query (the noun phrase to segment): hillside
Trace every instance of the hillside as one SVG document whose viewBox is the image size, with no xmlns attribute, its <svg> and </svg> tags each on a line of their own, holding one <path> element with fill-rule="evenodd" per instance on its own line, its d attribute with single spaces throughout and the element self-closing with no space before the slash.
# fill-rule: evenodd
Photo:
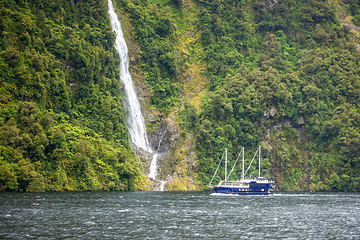
<svg viewBox="0 0 360 240">
<path fill-rule="evenodd" d="M 229 151 L 232 163 L 243 146 L 249 159 L 260 144 L 263 152 L 262 173 L 267 177 L 273 177 L 279 190 L 294 191 L 360 191 L 360 61 L 358 32 L 360 3 L 356 0 L 347 1 L 303 0 L 257 0 L 251 1 L 213 0 L 116 0 L 116 7 L 123 26 L 130 52 L 132 73 L 142 105 L 152 146 L 159 149 L 160 162 L 159 178 L 166 181 L 167 190 L 205 190 L 226 147 Z M 34 191 L 53 190 L 142 190 L 150 184 L 145 176 L 149 162 L 145 157 L 138 158 L 131 148 L 124 118 L 117 60 L 113 44 L 115 38 L 109 23 L 106 1 L 45 1 L 37 0 L 20 2 L 8 0 L 0 3 L 1 28 L 0 58 L 0 187 L 6 190 Z M 254 167 L 250 169 L 251 175 L 257 175 Z M 240 175 L 239 170 L 232 177 Z"/>
<path fill-rule="evenodd" d="M 148 111 L 151 116 L 161 116 L 155 120 L 159 127 L 168 120 L 179 127 L 180 134 L 174 133 L 176 140 L 169 143 L 172 147 L 168 157 L 164 159 L 161 171 L 169 189 L 184 190 L 195 188 L 206 188 L 224 150 L 228 148 L 233 161 L 242 146 L 247 147 L 249 159 L 259 144 L 263 146 L 263 174 L 268 177 L 274 177 L 280 190 L 343 191 L 359 191 L 359 57 L 357 33 L 339 21 L 341 14 L 351 14 L 349 6 L 358 6 L 359 2 L 298 1 L 128 1 L 118 1 L 118 7 L 132 27 L 133 37 L 140 49 L 138 61 L 133 68 L 141 72 L 143 80 L 151 90 L 151 94 L 146 93 L 145 105 L 153 106 Z M 167 114 L 167 119 L 162 119 L 163 114 Z M 254 167 L 251 174 L 257 173 Z"/>
<path fill-rule="evenodd" d="M 108 190 L 144 190 L 145 179 L 140 170 L 141 166 L 130 147 L 127 130 L 124 124 L 124 114 L 120 92 L 119 72 L 117 68 L 118 61 L 113 46 L 115 37 L 109 25 L 106 2 L 100 1 L 11 1 L 0 2 L 0 29 L 1 34 L 0 53 L 0 189 L 17 191 Z"/>
</svg>

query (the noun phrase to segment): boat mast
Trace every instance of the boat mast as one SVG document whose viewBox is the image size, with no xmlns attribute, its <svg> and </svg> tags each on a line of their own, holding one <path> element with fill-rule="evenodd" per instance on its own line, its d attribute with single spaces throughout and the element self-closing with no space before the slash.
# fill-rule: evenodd
<svg viewBox="0 0 360 240">
<path fill-rule="evenodd" d="M 261 154 L 261 149 L 259 145 L 259 178 L 260 176 L 260 166 L 261 156 L 260 158 Z"/>
<path fill-rule="evenodd" d="M 226 153 L 225 158 L 225 183 L 227 180 L 227 150 L 226 148 L 225 153 Z"/>
<path fill-rule="evenodd" d="M 244 146 L 242 150 L 243 151 L 242 162 L 242 180 L 244 180 Z"/>
</svg>

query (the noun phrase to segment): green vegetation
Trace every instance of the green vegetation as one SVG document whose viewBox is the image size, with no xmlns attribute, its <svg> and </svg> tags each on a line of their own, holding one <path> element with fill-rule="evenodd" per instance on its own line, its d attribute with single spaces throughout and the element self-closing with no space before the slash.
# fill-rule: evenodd
<svg viewBox="0 0 360 240">
<path fill-rule="evenodd" d="M 166 0 L 116 0 L 116 6 L 132 27 L 140 58 L 136 63 L 150 89 L 150 104 L 166 116 L 172 116 L 178 108 L 176 119 L 181 131 L 178 147 L 184 147 L 184 151 L 174 151 L 173 168 L 184 176 L 195 171 L 197 183 L 201 188 L 206 188 L 226 147 L 229 151 L 232 163 L 243 146 L 247 149 L 246 158 L 251 158 L 259 144 L 263 147 L 263 175 L 275 178 L 280 190 L 345 191 L 360 191 L 360 76 L 358 36 L 349 28 L 338 22 L 337 1 L 317 0 L 281 0 L 277 2 L 268 0 Z M 44 190 L 86 190 L 107 189 L 111 190 L 142 189 L 145 181 L 130 147 L 122 108 L 117 62 L 113 46 L 114 36 L 109 25 L 105 1 L 15 1 L 7 0 L 0 3 L 1 28 L 0 53 L 0 183 L 8 190 L 40 191 Z M 343 1 L 354 24 L 360 24 L 359 1 Z M 193 148 L 196 154 L 196 164 L 187 167 L 186 157 L 194 155 Z M 190 133 L 195 142 L 194 148 L 183 143 Z M 181 178 L 176 184 L 176 189 L 183 189 Z M 254 166 L 249 171 L 254 176 L 257 172 Z M 233 179 L 241 173 L 235 171 Z"/>
<path fill-rule="evenodd" d="M 252 1 L 210 0 L 196 0 L 197 19 L 190 19 L 197 27 L 199 34 L 200 52 L 191 52 L 201 57 L 207 65 L 206 75 L 208 92 L 204 95 L 200 108 L 196 109 L 188 98 L 180 103 L 181 110 L 178 115 L 179 124 L 183 130 L 181 136 L 185 138 L 188 131 L 196 134 L 196 153 L 198 157 L 198 174 L 202 187 L 206 187 L 225 148 L 229 149 L 230 159 L 235 160 L 237 154 L 243 146 L 250 150 L 247 154 L 249 159 L 259 144 L 263 146 L 264 167 L 263 174 L 269 177 L 274 176 L 280 189 L 284 190 L 345 191 L 358 191 L 360 187 L 359 103 L 360 91 L 359 64 L 360 55 L 356 47 L 356 35 L 347 27 L 343 27 L 339 24 L 335 7 L 325 0 L 297 1 L 281 0 L 277 3 L 261 0 Z M 164 70 L 178 69 L 179 76 L 187 70 L 181 65 L 186 57 L 177 55 L 175 49 L 181 49 L 181 44 L 175 40 L 188 33 L 182 19 L 190 1 L 130 1 L 123 0 L 119 6 L 127 13 L 136 29 L 136 34 L 142 50 L 142 67 L 147 81 L 153 88 L 153 104 L 164 112 L 156 87 L 167 85 L 169 79 L 180 87 L 182 81 Z M 160 49 L 173 55 L 177 62 L 168 66 L 161 65 L 162 54 Z M 176 103 L 170 90 L 163 92 L 163 96 L 169 100 L 166 105 L 167 109 Z M 163 17 L 168 19 L 166 28 L 161 23 Z M 254 176 L 256 172 L 254 167 L 250 171 Z M 167 29 L 165 34 L 158 29 Z M 160 76 L 155 82 L 153 76 Z"/>
<path fill-rule="evenodd" d="M 108 190 L 132 190 L 143 189 L 145 181 L 141 173 L 139 164 L 130 149 L 127 130 L 124 124 L 124 114 L 120 92 L 118 65 L 113 44 L 115 38 L 110 26 L 105 1 L 88 1 L 41 0 L 23 1 L 5 0 L 0 3 L 0 31 L 2 35 L 0 45 L 0 187 L 11 191 Z"/>
<path fill-rule="evenodd" d="M 203 1 L 199 0 L 199 4 L 203 9 L 199 14 L 203 43 L 207 48 L 207 56 L 209 79 L 209 95 L 204 100 L 196 130 L 198 134 L 197 145 L 199 160 L 204 183 L 208 182 L 210 174 L 216 166 L 216 162 L 208 159 L 219 159 L 225 146 L 233 153 L 238 152 L 241 146 L 255 149 L 262 141 L 265 148 L 264 157 L 270 163 L 265 165 L 265 176 L 275 176 L 280 188 L 284 190 L 305 190 L 358 191 L 360 187 L 360 150 L 359 139 L 360 124 L 359 105 L 360 89 L 359 64 L 360 54 L 352 40 L 357 37 L 345 27 L 341 27 L 336 18 L 336 13 L 327 1 L 280 1 L 272 6 L 266 4 L 267 1 Z M 267 117 L 263 114 L 274 109 L 274 116 Z M 305 118 L 305 126 L 299 123 L 301 118 Z M 307 136 L 298 137 L 299 132 Z M 276 131 L 276 125 L 281 125 Z"/>
<path fill-rule="evenodd" d="M 160 13 L 157 6 L 165 6 L 173 1 L 155 1 L 153 4 L 148 1 L 119 1 L 119 8 L 129 15 L 131 24 L 134 28 L 135 34 L 142 53 L 142 59 L 141 68 L 142 72 L 146 77 L 146 81 L 150 86 L 152 92 L 151 103 L 159 110 L 166 113 L 178 102 L 179 92 L 179 86 L 177 82 L 178 69 L 177 56 L 173 45 L 177 42 L 176 27 L 171 17 L 172 13 L 169 7 Z M 171 4 L 175 11 L 179 11 L 177 4 Z"/>
<path fill-rule="evenodd" d="M 353 18 L 352 21 L 352 22 L 358 26 L 360 26 L 360 1 L 356 0 L 349 0 L 347 1 L 343 1 L 348 4 L 347 5 Z"/>
</svg>

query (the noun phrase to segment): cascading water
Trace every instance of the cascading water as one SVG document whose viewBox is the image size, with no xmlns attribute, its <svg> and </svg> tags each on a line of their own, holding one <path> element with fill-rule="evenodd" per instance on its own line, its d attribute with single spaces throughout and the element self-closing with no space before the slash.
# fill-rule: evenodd
<svg viewBox="0 0 360 240">
<path fill-rule="evenodd" d="M 161 183 L 160 187 L 160 191 L 164 191 L 165 185 L 167 182 L 168 181 L 160 181 Z"/>
<path fill-rule="evenodd" d="M 148 175 L 150 178 L 155 180 L 157 173 L 157 154 L 156 152 L 153 156 L 153 159 L 150 166 L 149 171 L 149 175 Z M 165 132 L 160 140 L 158 145 L 157 152 L 159 151 L 161 143 L 165 134 L 166 134 L 166 130 Z"/>
<path fill-rule="evenodd" d="M 115 47 L 119 55 L 120 59 L 120 78 L 124 85 L 125 92 L 124 97 L 126 117 L 126 124 L 129 130 L 132 142 L 138 147 L 142 148 L 148 152 L 153 153 L 151 149 L 147 138 L 146 131 L 145 122 L 141 112 L 141 108 L 137 98 L 135 90 L 129 70 L 129 65 L 128 50 L 124 36 L 122 31 L 120 22 L 116 14 L 111 0 L 108 0 L 108 11 L 110 18 L 112 28 L 116 34 Z M 157 161 L 157 153 L 155 153 L 151 162 L 149 172 L 149 177 L 155 180 L 157 172 L 156 159 Z"/>
<path fill-rule="evenodd" d="M 150 178 L 154 180 L 155 180 L 157 173 L 157 153 L 155 153 L 154 155 L 153 153 L 153 158 L 150 165 L 149 172 L 149 176 L 148 174 L 149 178 Z"/>
<path fill-rule="evenodd" d="M 144 119 L 141 112 L 141 108 L 137 98 L 135 90 L 129 70 L 129 65 L 128 50 L 121 27 L 120 22 L 114 10 L 113 5 L 111 0 L 108 0 L 108 10 L 110 18 L 112 28 L 116 34 L 115 47 L 119 55 L 120 59 L 120 76 L 122 83 L 123 81 L 125 92 L 124 97 L 126 116 L 126 123 L 129 130 L 132 142 L 137 146 L 151 153 L 152 151 L 149 145 L 146 133 L 146 129 Z"/>
</svg>

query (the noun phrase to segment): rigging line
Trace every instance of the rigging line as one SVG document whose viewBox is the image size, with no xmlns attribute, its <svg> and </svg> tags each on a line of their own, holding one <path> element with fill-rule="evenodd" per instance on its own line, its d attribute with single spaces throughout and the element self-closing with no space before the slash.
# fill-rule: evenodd
<svg viewBox="0 0 360 240">
<path fill-rule="evenodd" d="M 241 154 L 243 151 L 243 149 L 242 149 L 237 158 L 228 176 L 227 177 L 228 180 L 230 176 L 233 171 L 238 160 L 241 155 Z"/>
<path fill-rule="evenodd" d="M 248 171 L 251 166 L 252 163 L 255 158 L 256 155 L 259 150 L 258 148 L 257 150 L 254 155 L 254 156 L 249 165 L 249 166 L 246 171 L 244 175 L 245 176 L 246 175 Z"/>
<path fill-rule="evenodd" d="M 225 154 L 225 150 L 224 152 L 219 163 L 217 168 L 209 184 L 210 187 L 211 185 L 211 184 L 217 172 L 222 161 Z"/>
</svg>

